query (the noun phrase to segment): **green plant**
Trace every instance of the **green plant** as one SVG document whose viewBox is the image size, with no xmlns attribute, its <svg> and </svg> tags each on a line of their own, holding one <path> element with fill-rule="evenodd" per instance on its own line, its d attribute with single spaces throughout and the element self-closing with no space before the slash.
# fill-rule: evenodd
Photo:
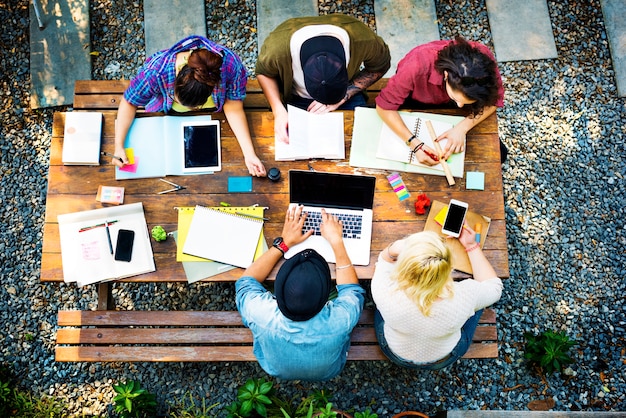
<svg viewBox="0 0 626 418">
<path fill-rule="evenodd" d="M 238 390 L 237 401 L 233 402 L 230 406 L 226 407 L 227 415 L 230 418 L 248 417 L 256 415 L 262 417 L 267 417 L 267 406 L 272 404 L 270 397 L 274 395 L 273 382 L 262 379 L 248 379 Z"/>
<path fill-rule="evenodd" d="M 218 403 L 207 406 L 205 398 L 198 402 L 196 402 L 191 393 L 187 392 L 179 398 L 175 398 L 173 402 L 167 401 L 170 406 L 169 417 L 172 418 L 212 418 L 217 415 L 209 413 L 220 404 Z"/>
<path fill-rule="evenodd" d="M 156 405 L 155 396 L 140 387 L 140 382 L 131 380 L 119 385 L 113 385 L 113 389 L 117 394 L 113 400 L 115 407 L 115 412 L 119 413 L 122 418 L 139 418 L 144 416 L 148 417 L 152 416 L 156 411 Z"/>
<path fill-rule="evenodd" d="M 324 408 L 320 408 L 317 413 L 316 416 L 322 418 L 332 418 L 337 417 L 337 413 L 333 409 L 333 404 L 329 401 Z"/>
<path fill-rule="evenodd" d="M 528 361 L 529 367 L 545 371 L 546 375 L 550 375 L 556 371 L 561 371 L 565 365 L 572 363 L 573 359 L 569 355 L 569 349 L 578 343 L 575 340 L 571 339 L 563 332 L 555 332 L 551 330 L 547 330 L 537 336 L 529 332 L 523 333 L 526 340 L 525 352 L 524 356 Z"/>
<path fill-rule="evenodd" d="M 370 408 L 368 408 L 363 412 L 355 412 L 354 418 L 378 418 L 378 414 L 372 412 Z"/>
</svg>

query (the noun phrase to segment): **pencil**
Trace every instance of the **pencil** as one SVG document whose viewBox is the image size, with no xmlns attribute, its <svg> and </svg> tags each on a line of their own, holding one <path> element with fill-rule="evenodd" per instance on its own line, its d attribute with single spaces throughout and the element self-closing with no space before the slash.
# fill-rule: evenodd
<svg viewBox="0 0 626 418">
<path fill-rule="evenodd" d="M 84 232 L 93 229 L 110 225 L 114 223 L 118 222 L 118 220 L 114 220 L 112 221 L 108 221 L 104 223 L 94 225 L 86 227 L 81 228 L 80 227 L 79 232 Z"/>
<path fill-rule="evenodd" d="M 238 215 L 246 216 L 249 217 L 266 221 L 270 219 L 265 217 L 260 216 L 252 215 L 240 212 L 234 212 Z"/>
</svg>

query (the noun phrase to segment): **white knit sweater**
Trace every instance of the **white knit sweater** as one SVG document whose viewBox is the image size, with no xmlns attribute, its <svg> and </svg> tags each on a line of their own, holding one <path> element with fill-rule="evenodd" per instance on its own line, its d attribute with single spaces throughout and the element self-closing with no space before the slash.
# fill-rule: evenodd
<svg viewBox="0 0 626 418">
<path fill-rule="evenodd" d="M 389 278 L 395 264 L 384 261 L 379 257 L 371 285 L 373 299 L 385 322 L 384 332 L 385 338 L 391 350 L 401 358 L 419 363 L 436 361 L 448 355 L 460 339 L 460 331 L 463 324 L 479 310 L 492 304 L 499 300 L 502 290 L 502 281 L 497 277 L 481 282 L 469 279 L 454 283 L 454 294 L 452 298 L 435 302 L 428 317 L 424 316 L 413 301 L 408 298 L 403 291 L 398 289 L 396 283 Z"/>
</svg>

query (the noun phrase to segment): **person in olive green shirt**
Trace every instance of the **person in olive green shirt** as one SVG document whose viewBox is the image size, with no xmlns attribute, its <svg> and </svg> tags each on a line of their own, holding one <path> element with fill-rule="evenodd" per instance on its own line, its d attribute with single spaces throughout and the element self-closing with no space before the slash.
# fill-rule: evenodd
<svg viewBox="0 0 626 418">
<path fill-rule="evenodd" d="M 294 18 L 287 20 L 274 29 L 263 43 L 256 65 L 255 72 L 260 85 L 271 107 L 275 121 L 275 136 L 281 141 L 288 142 L 287 112 L 286 104 L 290 104 L 314 113 L 324 113 L 339 109 L 353 109 L 357 106 L 365 105 L 364 91 L 371 85 L 383 76 L 390 67 L 391 58 L 387 44 L 366 25 L 353 17 L 338 14 L 319 16 Z"/>
</svg>

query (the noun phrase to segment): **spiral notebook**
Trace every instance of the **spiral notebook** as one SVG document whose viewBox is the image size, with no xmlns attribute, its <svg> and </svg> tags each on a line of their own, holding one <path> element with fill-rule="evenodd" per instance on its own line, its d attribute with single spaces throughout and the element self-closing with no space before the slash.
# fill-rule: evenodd
<svg viewBox="0 0 626 418">
<path fill-rule="evenodd" d="M 411 165 L 423 167 L 439 171 L 443 174 L 443 167 L 439 164 L 432 166 L 428 166 L 421 163 L 417 160 L 417 156 L 411 150 L 417 145 L 422 142 L 427 146 L 434 150 L 433 141 L 426 126 L 426 121 L 430 120 L 437 135 L 441 134 L 455 126 L 451 123 L 448 123 L 438 120 L 426 118 L 421 114 L 419 115 L 415 112 L 401 112 L 399 113 L 404 123 L 415 135 L 416 139 L 412 141 L 411 146 L 406 145 L 405 140 L 397 136 L 386 124 L 382 124 L 378 146 L 376 153 L 376 158 L 395 161 Z M 463 177 L 465 152 L 463 152 L 451 155 L 447 161 L 454 177 Z M 439 142 L 442 148 L 446 148 L 447 138 Z"/>
<path fill-rule="evenodd" d="M 183 247 L 183 253 L 241 267 L 246 268 L 253 262 L 263 225 L 263 220 L 250 216 L 224 212 L 197 205 L 194 213 L 186 240 Z"/>
</svg>

